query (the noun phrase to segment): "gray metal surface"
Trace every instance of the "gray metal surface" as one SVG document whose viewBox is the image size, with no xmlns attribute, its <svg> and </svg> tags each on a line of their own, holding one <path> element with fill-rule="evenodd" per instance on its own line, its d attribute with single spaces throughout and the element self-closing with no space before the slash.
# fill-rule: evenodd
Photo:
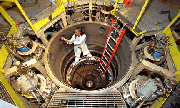
<svg viewBox="0 0 180 108">
<path fill-rule="evenodd" d="M 102 108 L 107 107 L 105 108 L 109 107 L 127 108 L 127 107 L 122 97 L 119 92 L 110 92 L 104 93 L 94 94 L 87 92 L 84 93 L 80 92 L 63 92 L 57 91 L 52 98 L 49 104 L 48 103 L 48 108 L 59 107 L 77 107 L 100 107 Z"/>
<path fill-rule="evenodd" d="M 4 25 L 5 24 L 0 24 L 0 40 L 2 40 L 6 39 L 6 37 L 8 34 L 10 30 L 10 26 Z"/>
<path fill-rule="evenodd" d="M 44 18 L 48 17 L 51 12 L 54 12 L 51 10 L 53 10 L 57 7 L 55 6 L 51 7 L 52 3 L 51 4 L 50 0 L 37 0 L 39 1 L 35 4 L 31 6 L 30 6 L 23 4 L 21 5 L 23 9 L 29 18 L 32 17 L 36 17 L 37 19 L 37 21 L 43 18 Z M 5 11 L 11 16 L 11 17 L 15 22 L 19 22 L 23 21 L 21 22 L 25 21 L 25 20 L 22 14 L 18 8 L 16 7 L 12 7 L 14 8 L 11 8 Z M 3 24 L 9 24 L 4 18 L 1 14 L 0 16 L 0 23 Z M 42 14 L 43 12 L 43 16 Z"/>
<path fill-rule="evenodd" d="M 170 23 L 168 19 L 168 14 L 160 14 L 159 11 L 170 11 L 170 16 L 171 14 L 172 20 L 178 13 L 178 11 L 174 9 L 173 9 L 169 6 L 162 3 L 157 0 L 150 0 L 150 1 L 147 8 L 142 17 L 137 27 L 142 31 L 147 30 L 147 31 L 156 30 L 160 30 L 164 28 Z M 132 4 L 129 6 L 125 6 L 118 12 L 130 22 L 134 25 L 139 14 L 146 0 L 133 0 Z M 160 27 L 158 27 L 157 22 L 161 22 Z M 131 27 L 133 27 L 132 25 Z"/>
<path fill-rule="evenodd" d="M 154 92 L 157 90 L 157 86 L 156 85 L 152 80 L 150 80 L 146 81 L 147 82 L 143 85 L 140 85 L 143 87 L 139 87 L 138 85 L 137 91 L 137 95 L 142 96 L 144 96 L 144 100 L 148 100 L 148 99 L 153 93 Z"/>
<path fill-rule="evenodd" d="M 142 31 L 145 30 L 149 31 L 154 30 L 159 30 L 165 28 L 169 23 L 168 18 L 168 14 L 159 14 L 159 11 L 170 11 L 170 12 L 172 19 L 177 15 L 178 11 L 165 4 L 162 3 L 157 0 L 149 0 L 153 2 L 150 2 L 148 7 L 145 12 L 137 27 Z M 23 9 L 26 13 L 28 17 L 36 17 L 38 22 L 41 19 L 48 17 L 53 11 L 53 10 L 57 8 L 58 7 L 51 4 L 50 0 L 39 0 L 36 4 L 32 6 L 22 5 Z M 119 13 L 128 20 L 128 22 L 132 23 L 131 27 L 133 27 L 138 16 L 144 4 L 145 0 L 134 0 L 130 6 L 125 6 L 121 9 L 120 9 L 118 13 Z M 7 12 L 12 18 L 15 22 L 25 21 L 24 18 L 21 13 L 17 7 L 10 8 L 12 9 L 7 10 Z M 1 14 L 0 17 L 0 23 L 3 24 L 8 24 Z M 161 22 L 160 27 L 158 27 L 157 22 Z M 75 3 L 69 3 L 70 6 L 74 4 Z M 35 23 L 34 20 L 33 23 Z M 66 6 L 66 3 L 65 4 Z"/>
</svg>

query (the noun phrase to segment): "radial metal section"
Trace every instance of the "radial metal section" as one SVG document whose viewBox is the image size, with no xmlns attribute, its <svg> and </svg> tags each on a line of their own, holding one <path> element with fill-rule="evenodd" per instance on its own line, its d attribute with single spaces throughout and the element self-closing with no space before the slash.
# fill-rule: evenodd
<svg viewBox="0 0 180 108">
<path fill-rule="evenodd" d="M 118 39 L 119 35 L 111 37 L 106 52 L 101 69 L 98 69 L 99 60 L 101 56 L 106 40 L 110 27 L 110 26 L 105 23 L 97 22 L 91 22 L 81 22 L 73 24 L 67 27 L 60 30 L 50 41 L 47 46 L 45 53 L 45 66 L 49 76 L 59 87 L 67 89 L 71 89 L 71 91 L 79 89 L 82 90 L 104 90 L 108 88 L 116 88 L 122 85 L 130 76 L 135 65 L 135 56 L 134 49 L 131 44 L 130 40 L 125 36 L 123 38 L 116 52 L 115 56 L 114 56 L 106 74 L 103 76 L 103 72 L 105 67 L 116 44 L 116 40 Z M 74 33 L 74 32 L 77 27 L 81 27 L 83 32 L 86 34 L 86 43 L 93 57 L 89 59 L 83 58 L 81 54 L 80 62 L 76 66 L 72 66 L 75 58 L 74 49 L 73 45 L 68 45 L 59 38 L 63 36 L 68 39 L 70 39 Z"/>
<path fill-rule="evenodd" d="M 71 65 L 68 69 L 67 73 L 66 78 L 67 83 L 74 88 L 86 90 L 95 90 L 99 89 L 104 88 L 108 85 L 112 84 L 113 80 L 112 81 L 112 77 L 113 79 L 112 68 L 110 72 L 109 70 L 105 75 L 103 75 L 101 70 L 99 69 L 98 68 L 99 61 L 97 57 L 91 57 L 93 58 L 81 59 L 81 61 L 77 64 L 79 65 L 73 66 Z"/>
</svg>

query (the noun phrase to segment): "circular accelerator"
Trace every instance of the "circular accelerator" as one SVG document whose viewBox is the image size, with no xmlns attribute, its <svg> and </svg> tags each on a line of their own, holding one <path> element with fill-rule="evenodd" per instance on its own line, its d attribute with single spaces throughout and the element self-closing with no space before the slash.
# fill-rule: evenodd
<svg viewBox="0 0 180 108">
<path fill-rule="evenodd" d="M 120 35 L 112 35 L 113 39 L 110 40 L 105 54 L 105 58 L 103 58 L 103 62 L 100 69 L 98 69 L 99 64 L 101 56 L 107 37 L 110 27 L 108 24 L 99 22 L 92 22 L 86 21 L 88 22 L 81 22 L 73 24 L 62 29 L 53 36 L 49 42 L 46 49 L 45 54 L 45 66 L 49 76 L 54 83 L 58 86 L 72 91 L 75 90 L 96 91 L 96 90 L 100 91 L 116 87 L 116 88 L 120 86 L 125 83 L 131 74 L 134 67 L 135 58 L 135 54 L 134 49 L 131 44 L 131 41 L 124 35 L 119 46 L 118 47 L 115 56 L 114 56 L 108 69 L 104 76 L 103 74 L 104 70 L 112 52 L 115 46 L 116 42 L 112 40 L 117 40 Z M 93 57 L 91 58 L 84 58 L 81 53 L 81 58 L 79 63 L 74 66 L 73 63 L 75 59 L 74 47 L 72 43 L 72 45 L 66 44 L 66 42 L 61 40 L 60 37 L 64 37 L 70 39 L 74 33 L 74 32 L 77 27 L 81 27 L 83 32 L 86 34 L 86 43 L 90 52 Z"/>
</svg>

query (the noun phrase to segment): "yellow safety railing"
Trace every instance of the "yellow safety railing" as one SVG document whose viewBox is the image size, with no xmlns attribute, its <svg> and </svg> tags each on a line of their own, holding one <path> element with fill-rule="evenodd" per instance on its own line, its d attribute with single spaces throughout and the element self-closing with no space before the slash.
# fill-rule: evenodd
<svg viewBox="0 0 180 108">
<path fill-rule="evenodd" d="M 38 30 L 49 22 L 50 22 L 50 21 L 49 17 L 47 17 L 45 18 L 40 20 L 33 25 L 34 26 L 36 33 L 37 31 Z M 57 8 L 52 14 L 52 20 L 54 18 L 64 11 L 65 11 L 65 8 L 63 4 Z"/>
<path fill-rule="evenodd" d="M 30 26 L 34 32 L 36 32 L 45 25 L 49 22 L 50 22 L 50 21 L 49 17 L 47 17 L 44 19 L 42 19 L 34 24 L 32 24 L 32 23 L 28 17 L 25 12 L 22 8 L 18 1 L 16 0 L 0 0 L 0 1 L 13 2 L 15 3 L 24 17 L 27 22 Z M 64 7 L 63 3 L 69 1 L 77 1 L 75 0 L 56 0 L 56 4 L 59 6 L 52 14 L 52 19 L 56 17 L 58 15 L 64 11 L 65 11 L 65 7 Z M 12 19 L 7 13 L 4 9 L 2 9 L 3 7 L 1 6 L 0 12 L 4 14 L 3 16 L 7 19 L 6 20 L 14 27 L 12 28 L 16 28 L 16 24 L 13 23 L 15 23 Z"/>
<path fill-rule="evenodd" d="M 67 2 L 78 1 L 76 0 L 55 0 L 55 2 L 58 7 L 52 14 L 52 19 L 59 15 L 61 13 L 65 11 L 65 7 L 64 7 L 63 3 Z M 33 25 L 35 29 L 35 33 L 36 32 L 45 25 L 49 22 L 50 22 L 50 21 L 49 17 L 47 17 L 45 18 L 40 20 L 34 24 Z"/>
<path fill-rule="evenodd" d="M 144 5 L 143 6 L 141 11 L 137 19 L 133 28 L 134 30 L 136 28 L 144 12 L 146 8 L 148 3 L 149 3 L 149 0 L 146 0 Z"/>
<path fill-rule="evenodd" d="M 33 25 L 32 24 L 32 23 L 28 17 L 25 12 L 22 8 L 18 1 L 17 0 L 13 0 L 23 15 L 28 23 L 31 27 L 33 30 L 34 31 L 36 31 Z"/>
<path fill-rule="evenodd" d="M 118 11 L 117 6 L 117 4 L 118 2 L 123 3 L 125 1 L 123 0 L 116 0 L 114 9 L 110 12 L 112 13 L 110 14 L 115 15 L 115 12 Z M 107 1 L 108 0 L 106 0 L 106 1 Z"/>
<path fill-rule="evenodd" d="M 26 14 L 17 0 L 0 0 L 1 1 L 3 1 L 14 2 L 17 6 L 21 12 L 28 23 L 34 31 L 36 31 L 33 26 L 30 20 Z M 7 16 L 2 15 L 5 17 Z M 14 22 L 14 21 L 13 20 L 13 22 Z"/>
<path fill-rule="evenodd" d="M 138 16 L 132 31 L 136 36 L 140 36 L 142 34 L 148 32 L 145 30 L 139 33 L 135 32 L 135 28 L 136 28 L 144 12 L 149 2 L 149 0 L 146 0 L 144 5 L 143 6 L 141 11 L 139 15 L 140 16 Z"/>
<path fill-rule="evenodd" d="M 7 13 L 1 5 L 0 6 L 0 12 L 9 23 L 12 27 L 11 28 L 9 33 L 8 36 L 16 33 L 17 29 L 16 23 L 15 23 L 9 15 L 8 13 L 7 15 Z"/>
<path fill-rule="evenodd" d="M 141 11 L 138 17 L 137 18 L 137 19 L 133 28 L 131 29 L 130 29 L 136 36 L 140 36 L 140 35 L 145 33 L 148 31 L 145 30 L 139 33 L 136 32 L 135 29 L 137 26 L 146 8 L 149 2 L 149 0 L 146 0 L 144 5 L 143 6 Z M 116 0 L 114 9 L 110 12 L 112 13 L 110 14 L 115 15 L 115 11 L 118 11 L 117 6 L 118 1 L 119 2 L 123 3 L 125 1 L 123 0 Z"/>
</svg>

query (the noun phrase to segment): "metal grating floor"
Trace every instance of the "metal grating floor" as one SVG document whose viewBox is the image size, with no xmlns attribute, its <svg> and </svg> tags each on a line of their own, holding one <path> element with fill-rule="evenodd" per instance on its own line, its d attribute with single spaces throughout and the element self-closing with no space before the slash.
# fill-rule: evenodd
<svg viewBox="0 0 180 108">
<path fill-rule="evenodd" d="M 15 105 L 15 104 L 9 95 L 4 86 L 1 82 L 0 80 L 0 99 L 7 102 L 12 104 Z"/>
<path fill-rule="evenodd" d="M 127 107 L 123 99 L 120 94 L 121 93 L 115 92 L 111 92 L 95 94 L 96 93 L 92 94 L 91 92 L 63 92 L 57 91 L 52 98 L 49 104 L 48 103 L 48 108 L 61 107 L 71 107 L 69 108 L 78 107 L 98 107 L 105 108 L 110 107 L 123 108 L 127 108 Z"/>
</svg>

